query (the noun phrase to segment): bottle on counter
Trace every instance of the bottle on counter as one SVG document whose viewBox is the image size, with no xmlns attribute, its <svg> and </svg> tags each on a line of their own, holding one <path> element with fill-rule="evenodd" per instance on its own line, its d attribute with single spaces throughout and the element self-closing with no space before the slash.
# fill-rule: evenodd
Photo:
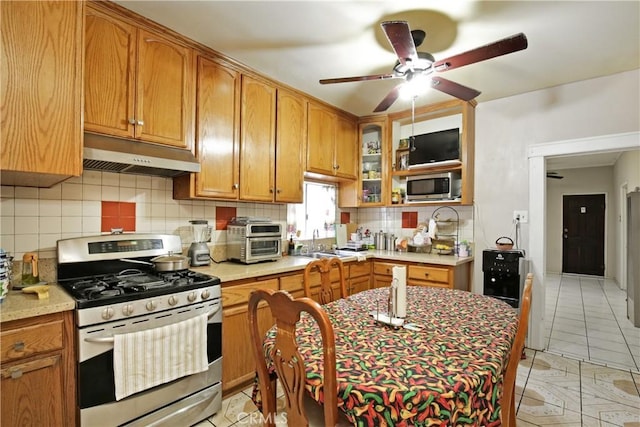
<svg viewBox="0 0 640 427">
<path fill-rule="evenodd" d="M 293 240 L 293 235 L 291 235 L 289 240 L 288 247 L 288 255 L 293 255 L 294 253 L 295 248 L 295 244 Z"/>
</svg>

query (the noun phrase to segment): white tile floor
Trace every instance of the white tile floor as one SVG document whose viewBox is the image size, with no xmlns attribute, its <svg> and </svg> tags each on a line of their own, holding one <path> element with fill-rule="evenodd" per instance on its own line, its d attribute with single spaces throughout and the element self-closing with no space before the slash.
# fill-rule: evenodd
<svg viewBox="0 0 640 427">
<path fill-rule="evenodd" d="M 565 275 L 547 275 L 545 283 L 546 287 L 546 315 L 545 313 L 547 348 L 548 352 L 572 358 L 636 372 L 640 372 L 640 328 L 634 327 L 627 317 L 626 292 L 619 289 L 616 283 L 611 280 L 591 276 Z"/>
</svg>

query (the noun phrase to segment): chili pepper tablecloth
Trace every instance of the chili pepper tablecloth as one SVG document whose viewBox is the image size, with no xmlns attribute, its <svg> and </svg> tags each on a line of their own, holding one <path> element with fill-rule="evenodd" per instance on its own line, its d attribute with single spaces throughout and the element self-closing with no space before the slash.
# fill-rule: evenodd
<svg viewBox="0 0 640 427">
<path fill-rule="evenodd" d="M 502 387 L 502 372 L 507 362 L 517 327 L 517 311 L 497 299 L 464 291 L 412 286 L 407 286 L 407 322 L 414 323 L 423 328 L 419 331 L 396 329 L 376 323 L 369 313 L 379 307 L 380 311 L 386 311 L 389 288 L 381 288 L 362 292 L 324 306 L 329 315 L 335 334 L 339 408 L 355 426 L 500 426 L 499 400 Z M 298 326 L 298 343 L 307 367 L 306 389 L 316 401 L 323 402 L 322 379 L 322 343 L 318 327 L 310 316 L 303 316 Z M 272 328 L 265 341 L 264 350 L 269 365 L 269 355 L 275 333 Z M 260 395 L 254 389 L 254 399 L 259 405 Z"/>
</svg>

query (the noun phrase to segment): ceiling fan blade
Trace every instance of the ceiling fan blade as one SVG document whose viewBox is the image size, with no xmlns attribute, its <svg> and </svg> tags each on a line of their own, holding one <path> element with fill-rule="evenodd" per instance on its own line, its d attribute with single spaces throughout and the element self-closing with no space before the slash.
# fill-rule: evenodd
<svg viewBox="0 0 640 427">
<path fill-rule="evenodd" d="M 460 67 L 521 50 L 526 49 L 528 45 L 527 39 L 523 32 L 510 37 L 497 41 L 445 59 L 434 62 L 433 67 L 436 71 L 445 71 Z"/>
<path fill-rule="evenodd" d="M 396 78 L 395 74 L 386 73 L 388 74 L 382 74 L 362 76 L 351 77 L 339 78 L 335 78 L 323 79 L 319 80 L 319 84 L 328 84 L 339 83 L 360 81 L 375 80 L 383 80 L 387 79 Z"/>
<path fill-rule="evenodd" d="M 393 88 L 386 96 L 378 105 L 373 112 L 379 112 L 386 111 L 395 101 L 399 97 L 400 93 L 400 87 L 403 85 L 401 84 Z"/>
<path fill-rule="evenodd" d="M 448 94 L 465 101 L 469 101 L 480 95 L 481 92 L 476 90 L 443 78 L 439 77 L 432 77 L 431 82 L 432 87 L 440 91 Z"/>
<path fill-rule="evenodd" d="M 411 32 L 408 23 L 405 21 L 383 21 L 381 25 L 401 64 L 406 66 L 406 63 L 411 61 L 415 62 L 418 58 L 417 52 Z"/>
</svg>

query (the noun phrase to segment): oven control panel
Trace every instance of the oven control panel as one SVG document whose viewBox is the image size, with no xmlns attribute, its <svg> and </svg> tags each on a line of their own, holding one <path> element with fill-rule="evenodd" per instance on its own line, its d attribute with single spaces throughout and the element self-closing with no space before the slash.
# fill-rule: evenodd
<svg viewBox="0 0 640 427">
<path fill-rule="evenodd" d="M 219 285 L 205 287 L 135 300 L 81 309 L 77 311 L 77 322 L 79 327 L 81 327 L 157 313 L 160 313 L 167 310 L 173 310 L 198 303 L 221 298 L 221 291 Z"/>
</svg>

